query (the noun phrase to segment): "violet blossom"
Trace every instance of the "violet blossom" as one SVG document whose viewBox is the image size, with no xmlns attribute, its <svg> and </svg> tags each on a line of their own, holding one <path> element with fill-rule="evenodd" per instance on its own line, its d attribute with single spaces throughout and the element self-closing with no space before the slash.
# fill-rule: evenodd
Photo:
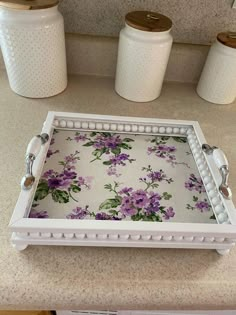
<svg viewBox="0 0 236 315">
<path fill-rule="evenodd" d="M 200 177 L 196 177 L 194 174 L 190 174 L 190 176 L 188 180 L 188 181 L 185 182 L 185 188 L 191 191 L 195 190 L 196 191 L 200 193 L 205 192 L 205 188 L 203 183 Z"/>
<path fill-rule="evenodd" d="M 164 216 L 165 220 L 168 220 L 172 217 L 174 217 L 175 213 L 172 207 L 170 207 L 166 210 L 165 211 Z"/>
<path fill-rule="evenodd" d="M 81 207 L 77 207 L 71 211 L 73 212 L 69 214 L 65 217 L 68 219 L 83 219 L 88 215 L 90 214 L 88 210 L 88 206 L 87 205 L 84 209 Z"/>
<path fill-rule="evenodd" d="M 200 209 L 200 212 L 208 211 L 210 210 L 210 206 L 206 199 L 203 201 L 198 201 L 195 205 L 195 206 L 199 211 Z"/>
<path fill-rule="evenodd" d="M 29 218 L 47 218 L 49 217 L 47 211 L 38 211 L 34 209 L 31 209 L 31 211 L 29 215 Z"/>
</svg>

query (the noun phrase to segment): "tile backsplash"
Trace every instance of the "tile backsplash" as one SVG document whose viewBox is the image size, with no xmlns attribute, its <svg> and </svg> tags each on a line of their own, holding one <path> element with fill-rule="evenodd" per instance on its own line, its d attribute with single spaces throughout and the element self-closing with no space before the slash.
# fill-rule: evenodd
<svg viewBox="0 0 236 315">
<path fill-rule="evenodd" d="M 64 16 L 66 31 L 68 32 L 95 35 L 117 36 L 124 23 L 124 17 L 127 12 L 134 10 L 150 10 L 157 11 L 170 17 L 173 22 L 173 34 L 175 42 L 199 44 L 208 44 L 214 41 L 215 37 L 218 32 L 230 30 L 236 32 L 236 9 L 232 9 L 233 0 L 61 0 L 60 5 L 60 10 Z"/>
</svg>

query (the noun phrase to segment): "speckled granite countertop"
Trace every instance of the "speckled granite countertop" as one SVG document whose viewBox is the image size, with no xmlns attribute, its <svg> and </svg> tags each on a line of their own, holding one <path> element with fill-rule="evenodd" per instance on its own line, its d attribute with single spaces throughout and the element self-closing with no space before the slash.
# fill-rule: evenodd
<svg viewBox="0 0 236 315">
<path fill-rule="evenodd" d="M 234 194 L 234 202 L 236 202 L 236 114 L 236 104 L 221 106 L 205 102 L 196 95 L 193 85 L 170 83 L 164 85 L 161 97 L 155 101 L 143 104 L 131 103 L 119 97 L 113 90 L 113 81 L 108 78 L 84 77 L 70 77 L 68 88 L 65 92 L 53 98 L 37 100 L 23 98 L 16 95 L 9 88 L 5 73 L 0 71 L 0 139 L 1 157 L 0 170 L 1 178 L 0 201 L 0 309 L 131 309 L 236 309 L 236 249 L 232 250 L 228 256 L 219 256 L 215 251 L 205 250 L 142 249 L 63 247 L 30 246 L 27 250 L 19 253 L 8 244 L 10 235 L 7 226 L 20 190 L 19 183 L 24 170 L 24 156 L 26 147 L 32 136 L 40 132 L 44 120 L 48 110 L 165 118 L 198 120 L 209 143 L 219 146 L 227 153 L 231 169 L 230 184 Z"/>
</svg>

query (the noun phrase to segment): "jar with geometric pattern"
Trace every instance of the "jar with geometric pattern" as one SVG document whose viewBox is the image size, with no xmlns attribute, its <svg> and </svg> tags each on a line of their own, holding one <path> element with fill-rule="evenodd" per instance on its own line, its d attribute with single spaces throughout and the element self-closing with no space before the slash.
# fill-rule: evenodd
<svg viewBox="0 0 236 315">
<path fill-rule="evenodd" d="M 67 74 L 65 45 L 64 22 L 63 18 L 58 9 L 58 0 L 48 0 L 44 1 L 36 0 L 8 0 L 0 3 L 0 44 L 11 89 L 16 93 L 24 97 L 37 98 L 49 97 L 57 94 L 63 91 L 67 85 Z"/>
</svg>

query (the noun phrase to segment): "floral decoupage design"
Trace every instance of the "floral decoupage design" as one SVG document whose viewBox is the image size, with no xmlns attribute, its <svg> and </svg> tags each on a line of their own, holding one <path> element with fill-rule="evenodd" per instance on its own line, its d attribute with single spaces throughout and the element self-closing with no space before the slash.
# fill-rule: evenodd
<svg viewBox="0 0 236 315">
<path fill-rule="evenodd" d="M 127 151 L 133 149 L 131 144 L 134 140 L 128 137 L 121 137 L 121 135 L 113 134 L 109 132 L 92 132 L 86 135 L 76 132 L 73 138 L 69 137 L 65 140 L 71 141 L 82 142 L 84 147 L 92 147 L 93 149 L 91 162 L 100 161 L 108 167 L 106 171 L 109 176 L 115 175 L 117 177 L 121 176 L 121 173 L 118 173 L 118 169 L 121 166 L 126 166 L 127 163 L 132 163 L 136 159 L 131 158 Z"/>
<path fill-rule="evenodd" d="M 173 196 L 166 192 L 159 194 L 157 190 L 159 183 L 164 181 L 169 184 L 173 182 L 173 179 L 167 177 L 165 173 L 161 170 L 154 172 L 150 166 L 142 168 L 145 173 L 144 177 L 139 178 L 139 181 L 144 185 L 143 189 L 135 189 L 132 187 L 124 187 L 121 183 L 115 182 L 104 185 L 104 188 L 111 193 L 111 198 L 107 199 L 99 205 L 99 211 L 96 213 L 89 210 L 89 206 L 86 206 L 83 210 L 80 206 L 76 208 L 66 217 L 72 219 L 81 219 L 93 217 L 98 220 L 122 220 L 128 218 L 134 221 L 157 221 L 161 222 L 164 220 L 168 220 L 176 215 L 172 206 L 167 207 L 161 204 L 162 200 L 170 200 Z"/>
<path fill-rule="evenodd" d="M 106 132 L 84 132 L 64 130 L 55 130 L 44 168 L 37 188 L 29 218 L 64 218 L 76 220 L 123 220 L 161 222 L 183 222 L 216 223 L 210 218 L 213 214 L 212 209 L 205 204 L 208 200 L 203 186 L 200 182 L 198 171 L 189 146 L 185 137 L 160 136 L 121 134 Z"/>
<path fill-rule="evenodd" d="M 185 188 L 190 191 L 195 193 L 192 197 L 192 202 L 190 205 L 189 202 L 186 206 L 187 209 L 200 211 L 201 213 L 206 212 L 207 212 L 211 213 L 210 219 L 214 219 L 215 221 L 215 215 L 213 214 L 212 213 L 212 209 L 209 201 L 204 194 L 204 196 L 201 194 L 206 192 L 204 185 L 200 177 L 196 177 L 194 174 L 190 174 L 189 178 L 185 183 Z"/>
<path fill-rule="evenodd" d="M 174 167 L 181 164 L 189 168 L 189 165 L 184 161 L 178 161 L 176 157 L 177 148 L 176 145 L 170 145 L 169 146 L 168 141 L 171 137 L 175 142 L 183 143 L 187 143 L 187 138 L 185 137 L 178 137 L 160 136 L 156 136 L 151 139 L 147 141 L 151 144 L 147 149 L 147 152 L 149 155 L 154 154 L 155 156 L 164 160 L 168 163 L 173 167 Z M 190 152 L 186 152 L 187 155 Z"/>
</svg>

